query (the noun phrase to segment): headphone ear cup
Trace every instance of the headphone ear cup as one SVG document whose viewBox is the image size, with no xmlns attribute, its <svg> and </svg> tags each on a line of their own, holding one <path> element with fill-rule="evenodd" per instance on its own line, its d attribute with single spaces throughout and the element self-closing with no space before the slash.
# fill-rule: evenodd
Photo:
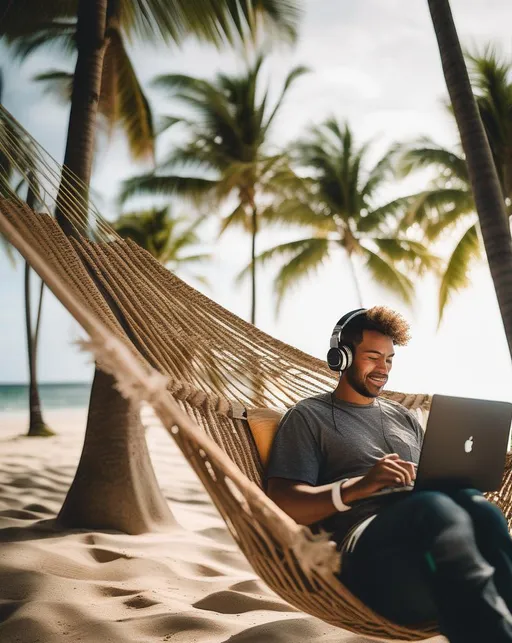
<svg viewBox="0 0 512 643">
<path fill-rule="evenodd" d="M 327 362 L 330 370 L 337 372 L 342 371 L 341 366 L 344 359 L 339 349 L 335 347 L 331 347 L 327 354 Z"/>
<path fill-rule="evenodd" d="M 342 345 L 338 348 L 341 357 L 340 364 L 340 371 L 344 371 L 350 367 L 353 361 L 353 353 L 351 348 L 347 345 Z"/>
</svg>

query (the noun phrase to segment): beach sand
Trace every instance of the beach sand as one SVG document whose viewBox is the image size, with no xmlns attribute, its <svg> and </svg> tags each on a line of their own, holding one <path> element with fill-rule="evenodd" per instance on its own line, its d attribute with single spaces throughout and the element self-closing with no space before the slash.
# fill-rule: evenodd
<svg viewBox="0 0 512 643">
<path fill-rule="evenodd" d="M 58 433 L 56 437 L 28 439 L 18 437 L 27 429 L 26 413 L 0 413 L 0 643 L 155 643 L 161 641 L 176 643 L 308 643 L 366 643 L 368 639 L 335 628 L 292 608 L 273 593 L 254 573 L 238 549 L 196 477 L 169 436 L 149 414 L 144 419 L 150 426 L 147 436 L 158 480 L 180 526 L 169 533 L 134 536 L 102 531 L 56 531 L 53 523 L 74 475 L 82 446 L 86 417 L 86 410 L 47 411 L 44 418 Z M 443 643 L 445 639 L 437 636 L 431 643 Z"/>
</svg>

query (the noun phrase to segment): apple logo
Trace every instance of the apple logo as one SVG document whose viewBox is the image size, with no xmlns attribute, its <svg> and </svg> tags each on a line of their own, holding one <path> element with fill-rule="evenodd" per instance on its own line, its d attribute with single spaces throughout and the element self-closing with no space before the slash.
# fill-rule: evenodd
<svg viewBox="0 0 512 643">
<path fill-rule="evenodd" d="M 473 436 L 471 436 L 465 441 L 464 445 L 464 449 L 466 453 L 470 453 L 472 451 L 473 445 Z"/>
</svg>

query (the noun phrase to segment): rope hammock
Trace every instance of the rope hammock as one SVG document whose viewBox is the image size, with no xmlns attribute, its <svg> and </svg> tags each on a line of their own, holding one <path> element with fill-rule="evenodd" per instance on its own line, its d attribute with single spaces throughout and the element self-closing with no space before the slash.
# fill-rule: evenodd
<svg viewBox="0 0 512 643">
<path fill-rule="evenodd" d="M 267 335 L 185 284 L 134 243 L 122 240 L 83 197 L 63 178 L 59 206 L 78 234 L 68 238 L 50 214 L 57 197 L 62 170 L 7 112 L 0 107 L 0 153 L 9 159 L 13 169 L 39 197 L 38 213 L 30 209 L 16 196 L 5 181 L 0 186 L 0 231 L 21 253 L 90 336 L 87 346 L 93 351 L 99 367 L 115 376 L 123 395 L 149 402 L 200 478 L 234 538 L 257 574 L 280 596 L 294 606 L 333 625 L 373 638 L 396 640 L 421 640 L 437 633 L 435 624 L 413 629 L 391 623 L 362 604 L 335 577 L 339 558 L 327 535 L 313 535 L 307 527 L 298 525 L 270 500 L 262 490 L 263 465 L 279 418 L 287 407 L 305 397 L 333 389 L 337 380 L 323 362 Z M 499 505 L 510 525 L 512 518 L 512 472 L 509 458 L 502 488 L 488 497 Z M 430 396 L 388 392 L 384 395 L 421 414 L 429 410 Z M 124 329 L 107 302 L 113 303 L 124 321 Z M 30 155 L 31 166 L 18 162 Z"/>
</svg>

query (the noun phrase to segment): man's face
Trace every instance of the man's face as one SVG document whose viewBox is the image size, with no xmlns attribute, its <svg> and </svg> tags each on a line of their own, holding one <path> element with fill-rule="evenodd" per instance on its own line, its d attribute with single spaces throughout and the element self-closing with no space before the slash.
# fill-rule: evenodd
<svg viewBox="0 0 512 643">
<path fill-rule="evenodd" d="M 364 330 L 362 342 L 355 347 L 355 353 L 352 365 L 347 370 L 344 375 L 352 388 L 359 394 L 369 398 L 375 398 L 379 396 L 388 379 L 388 375 L 392 367 L 392 362 L 394 355 L 394 348 L 391 338 L 376 331 L 370 330 Z"/>
</svg>

